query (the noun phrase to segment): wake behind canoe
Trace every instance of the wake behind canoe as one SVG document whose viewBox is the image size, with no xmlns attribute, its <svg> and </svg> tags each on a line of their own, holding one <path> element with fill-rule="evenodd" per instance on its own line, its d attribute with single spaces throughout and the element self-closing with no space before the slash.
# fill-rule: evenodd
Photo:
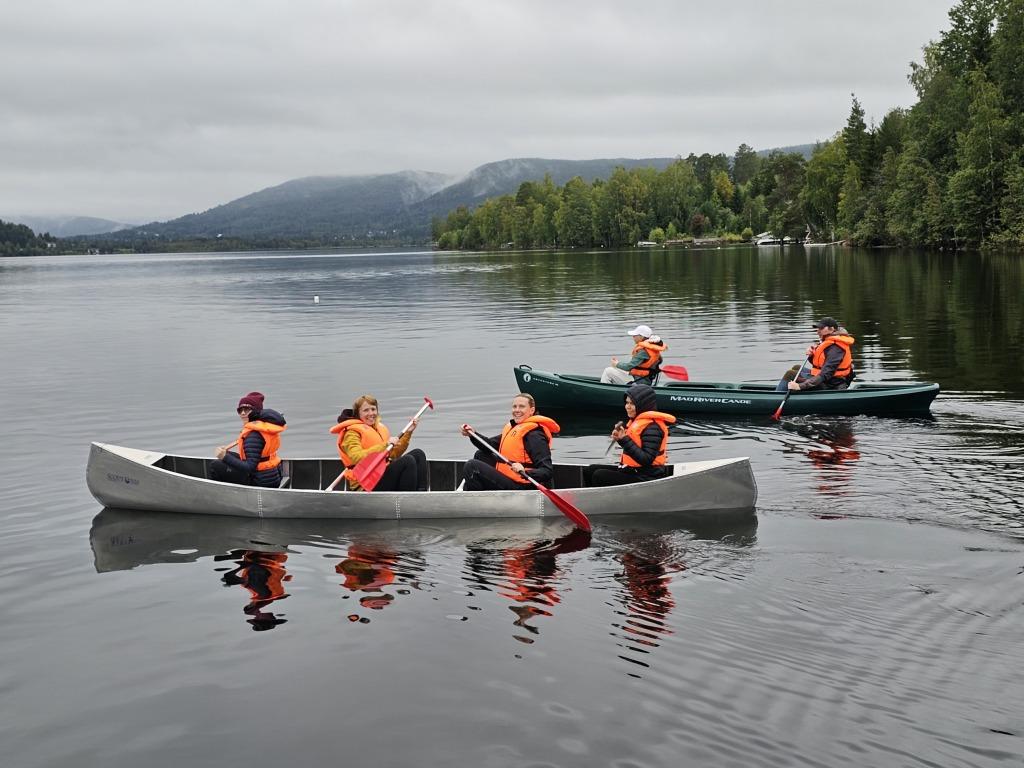
<svg viewBox="0 0 1024 768">
<path fill-rule="evenodd" d="M 886 384 L 882 383 L 855 383 L 847 390 L 814 390 L 795 393 L 786 404 L 786 415 L 814 414 L 835 415 L 925 415 L 940 389 L 937 383 Z M 786 394 L 775 391 L 775 385 L 758 383 L 673 382 L 655 386 L 660 410 L 678 415 L 772 415 Z M 596 376 L 561 374 L 536 370 L 527 365 L 521 365 L 513 369 L 520 391 L 531 394 L 540 408 L 559 411 L 610 412 L 621 415 L 625 386 L 613 384 L 602 384 Z"/>
</svg>

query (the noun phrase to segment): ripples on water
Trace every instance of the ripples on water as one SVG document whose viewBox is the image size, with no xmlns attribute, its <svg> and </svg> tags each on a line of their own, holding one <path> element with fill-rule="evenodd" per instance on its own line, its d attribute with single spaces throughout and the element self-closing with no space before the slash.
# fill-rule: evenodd
<svg viewBox="0 0 1024 768">
<path fill-rule="evenodd" d="M 5 758 L 20 768 L 368 760 L 381 765 L 586 766 L 767 765 L 1014 765 L 1024 750 L 1021 607 L 1024 603 L 1024 549 L 1020 537 L 1024 418 L 1018 374 L 982 349 L 992 321 L 1011 345 L 1022 339 L 1008 298 L 948 320 L 934 296 L 913 294 L 921 270 L 949 271 L 949 283 L 969 296 L 971 272 L 1004 269 L 998 261 L 974 266 L 917 260 L 873 283 L 872 257 L 715 254 L 446 255 L 415 253 L 56 258 L 0 260 L 5 419 L 2 549 L 7 622 L 0 638 L 0 687 L 9 706 L 0 722 Z M 468 455 L 456 428 L 464 421 L 497 433 L 513 393 L 512 365 L 596 371 L 630 346 L 624 331 L 640 320 L 652 324 L 695 379 L 769 379 L 796 361 L 808 341 L 810 319 L 825 313 L 856 324 L 865 379 L 939 378 L 945 386 L 929 418 L 688 419 L 672 434 L 674 459 L 750 455 L 759 486 L 758 520 L 708 527 L 655 518 L 600 520 L 589 538 L 557 521 L 436 524 L 251 521 L 100 512 L 83 485 L 89 440 L 203 455 L 238 428 L 232 409 L 240 393 L 258 387 L 288 416 L 287 453 L 329 456 L 334 415 L 364 390 L 380 396 L 388 423 L 404 422 L 428 394 L 438 407 L 417 429 L 416 444 L 440 458 Z M 601 461 L 611 423 L 569 419 L 554 449 L 564 461 Z M 946 344 L 974 348 L 986 365 L 962 367 Z M 1010 291 L 1020 273 L 1007 269 L 995 283 Z M 927 307 L 921 323 L 896 307 Z"/>
</svg>

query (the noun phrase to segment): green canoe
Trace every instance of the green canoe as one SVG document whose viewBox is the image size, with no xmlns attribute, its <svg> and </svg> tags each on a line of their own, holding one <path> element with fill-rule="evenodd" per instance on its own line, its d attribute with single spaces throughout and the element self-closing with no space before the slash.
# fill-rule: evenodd
<svg viewBox="0 0 1024 768">
<path fill-rule="evenodd" d="M 819 390 L 793 393 L 785 407 L 785 415 L 816 414 L 847 415 L 903 415 L 926 414 L 939 389 L 938 383 L 883 384 L 879 383 L 854 383 L 849 389 L 838 391 Z M 785 393 L 775 392 L 775 385 L 766 383 L 662 382 L 655 387 L 660 411 L 683 415 L 771 415 L 782 402 Z M 521 364 L 514 371 L 520 391 L 533 395 L 539 407 L 550 410 L 622 413 L 625 386 L 600 383 L 599 377 L 543 372 Z"/>
</svg>

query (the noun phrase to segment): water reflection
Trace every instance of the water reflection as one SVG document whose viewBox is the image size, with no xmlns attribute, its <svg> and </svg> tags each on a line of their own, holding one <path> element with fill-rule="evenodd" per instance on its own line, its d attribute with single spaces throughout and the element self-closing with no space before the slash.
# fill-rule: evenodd
<svg viewBox="0 0 1024 768">
<path fill-rule="evenodd" d="M 784 425 L 785 429 L 801 436 L 814 447 L 799 447 L 817 471 L 815 489 L 820 495 L 838 497 L 850 495 L 854 489 L 853 478 L 854 466 L 862 456 L 858 448 L 852 420 L 833 417 L 829 422 L 791 422 Z"/>
<path fill-rule="evenodd" d="M 247 590 L 250 596 L 250 601 L 242 610 L 254 631 L 263 631 L 271 629 L 287 621 L 281 613 L 276 614 L 268 609 L 271 604 L 289 596 L 284 587 L 284 583 L 291 580 L 291 576 L 287 574 L 285 565 L 289 556 L 284 552 L 266 552 L 251 550 L 236 550 L 228 555 L 216 556 L 214 560 L 231 559 L 236 561 L 236 567 L 224 573 L 221 578 L 226 586 L 240 585 Z"/>
<path fill-rule="evenodd" d="M 393 602 L 397 595 L 409 595 L 411 589 L 421 588 L 418 576 L 427 566 L 421 554 L 413 550 L 399 551 L 382 542 L 368 541 L 354 541 L 348 546 L 346 555 L 335 567 L 335 572 L 345 577 L 340 586 L 349 591 L 360 594 L 358 604 L 362 609 L 376 611 L 382 610 Z M 370 617 L 350 612 L 347 617 L 350 622 L 366 624 L 370 622 Z"/>
<path fill-rule="evenodd" d="M 530 622 L 534 617 L 552 617 L 551 609 L 561 601 L 556 584 L 562 575 L 557 560 L 558 556 L 584 550 L 591 544 L 591 533 L 576 528 L 556 539 L 536 541 L 524 545 L 498 549 L 486 546 L 468 546 L 465 564 L 466 580 L 479 589 L 494 589 L 500 596 L 514 602 L 509 608 L 515 615 L 514 626 L 534 635 L 539 634 L 539 627 Z M 524 634 L 514 634 L 515 639 L 527 644 L 533 643 L 533 639 Z"/>
<path fill-rule="evenodd" d="M 691 571 L 721 579 L 737 577 L 736 565 L 746 559 L 744 554 L 756 541 L 756 519 L 725 521 L 689 526 L 686 532 L 666 529 L 661 519 L 644 521 L 647 525 L 620 530 L 614 543 L 617 549 L 610 555 L 620 568 L 611 575 L 620 587 L 616 596 L 618 621 L 612 624 L 620 659 L 633 666 L 625 673 L 632 677 L 641 677 L 640 669 L 651 668 L 653 652 L 674 634 L 672 615 L 677 606 L 677 598 L 673 593 L 674 584 L 677 592 L 685 575 Z M 709 551 L 708 542 L 715 544 Z"/>
<path fill-rule="evenodd" d="M 349 623 L 369 624 L 374 613 L 402 605 L 410 611 L 446 611 L 446 617 L 469 621 L 468 616 L 451 614 L 436 594 L 428 601 L 399 600 L 416 592 L 432 592 L 438 583 L 459 581 L 469 589 L 455 593 L 473 598 L 469 610 L 510 610 L 513 639 L 530 646 L 537 641 L 546 622 L 556 620 L 566 588 L 612 590 L 616 595 L 609 623 L 621 657 L 643 667 L 649 664 L 643 657 L 675 633 L 671 617 L 677 601 L 671 587 L 680 574 L 693 569 L 725 580 L 736 574 L 736 553 L 754 544 L 757 522 L 752 509 L 717 515 L 712 522 L 675 515 L 613 516 L 598 520 L 594 533 L 572 528 L 563 520 L 393 521 L 269 520 L 105 509 L 94 518 L 90 536 L 97 571 L 129 570 L 145 564 L 233 562 L 233 568 L 216 567 L 223 585 L 242 587 L 249 595 L 242 611 L 253 630 L 266 631 L 298 617 L 285 618 L 278 603 L 289 596 L 290 568 L 323 570 L 325 561 L 341 580 L 338 584 L 358 607 L 343 614 Z"/>
</svg>

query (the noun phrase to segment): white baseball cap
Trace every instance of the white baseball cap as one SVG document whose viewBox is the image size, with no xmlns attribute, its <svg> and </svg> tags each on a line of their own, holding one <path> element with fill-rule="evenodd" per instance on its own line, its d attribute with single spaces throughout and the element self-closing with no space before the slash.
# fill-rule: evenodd
<svg viewBox="0 0 1024 768">
<path fill-rule="evenodd" d="M 632 330 L 627 332 L 627 335 L 634 336 L 639 335 L 645 337 L 649 337 L 654 334 L 652 330 L 648 325 L 639 325 Z"/>
</svg>

